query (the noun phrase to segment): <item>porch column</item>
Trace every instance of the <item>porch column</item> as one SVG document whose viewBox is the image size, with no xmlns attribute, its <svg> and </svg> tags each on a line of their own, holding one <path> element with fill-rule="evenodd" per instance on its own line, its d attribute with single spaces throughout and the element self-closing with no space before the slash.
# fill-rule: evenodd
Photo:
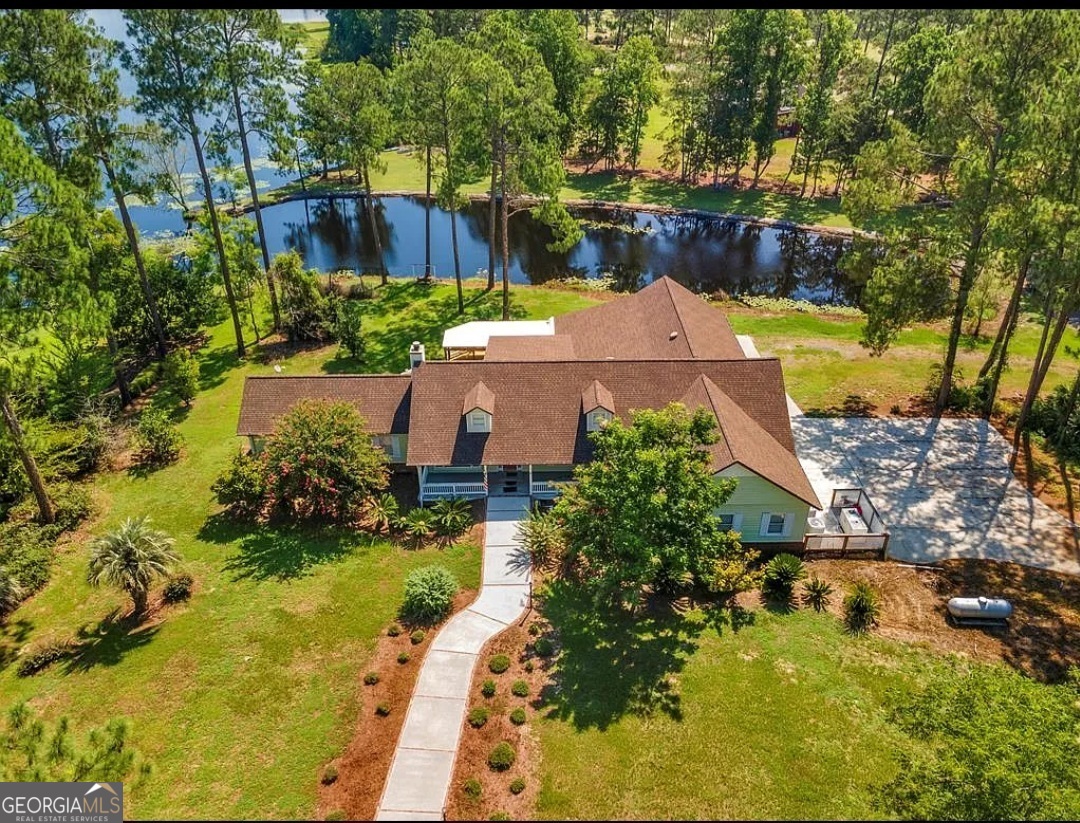
<svg viewBox="0 0 1080 823">
<path fill-rule="evenodd" d="M 488 483 L 488 468 L 486 464 L 482 465 L 483 471 L 483 479 L 485 490 L 485 494 L 489 494 Z"/>
<path fill-rule="evenodd" d="M 419 504 L 422 509 L 424 503 L 424 488 L 426 476 L 426 466 L 418 466 L 419 492 Z"/>
<path fill-rule="evenodd" d="M 529 496 L 532 497 L 533 481 L 533 465 L 529 463 Z"/>
</svg>

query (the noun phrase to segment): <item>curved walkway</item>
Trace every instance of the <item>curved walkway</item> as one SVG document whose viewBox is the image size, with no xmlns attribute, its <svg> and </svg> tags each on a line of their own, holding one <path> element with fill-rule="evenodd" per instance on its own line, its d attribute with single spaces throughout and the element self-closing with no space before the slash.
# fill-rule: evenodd
<svg viewBox="0 0 1080 823">
<path fill-rule="evenodd" d="M 484 644 L 520 617 L 528 607 L 531 569 L 529 559 L 517 537 L 517 525 L 529 509 L 529 497 L 492 497 L 487 502 L 481 588 L 477 599 L 439 630 L 423 662 L 376 815 L 376 820 L 442 820 L 456 753 L 467 706 L 473 672 Z"/>
</svg>

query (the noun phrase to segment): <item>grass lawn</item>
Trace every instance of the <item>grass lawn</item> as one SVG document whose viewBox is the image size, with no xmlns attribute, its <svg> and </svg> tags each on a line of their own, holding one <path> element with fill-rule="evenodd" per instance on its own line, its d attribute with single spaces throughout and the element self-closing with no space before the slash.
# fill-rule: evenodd
<svg viewBox="0 0 1080 823">
<path fill-rule="evenodd" d="M 547 819 L 867 819 L 882 815 L 872 804 L 873 786 L 892 777 L 894 747 L 907 744 L 885 719 L 887 689 L 908 690 L 932 669 L 949 666 L 948 660 L 903 644 L 872 638 L 853 640 L 845 635 L 837 618 L 803 609 L 786 616 L 765 610 L 746 613 L 750 624 L 733 629 L 729 621 L 710 625 L 701 614 L 636 617 L 601 615 L 568 586 L 556 584 L 543 610 L 559 633 L 563 648 L 554 674 L 557 686 L 537 728 L 542 757 L 537 816 Z M 654 684 L 666 675 L 673 686 L 659 691 Z"/>
<path fill-rule="evenodd" d="M 306 21 L 286 24 L 287 28 L 291 28 L 299 35 L 299 47 L 303 56 L 310 59 L 320 56 L 329 37 L 329 21 Z"/>
<path fill-rule="evenodd" d="M 88 530 L 97 535 L 129 516 L 150 514 L 156 526 L 170 533 L 198 585 L 190 604 L 170 608 L 161 619 L 131 633 L 115 617 L 128 609 L 124 596 L 111 590 L 91 590 L 85 582 L 88 533 L 62 551 L 48 586 L 9 617 L 0 635 L 0 689 L 6 706 L 26 698 L 48 719 L 69 715 L 77 731 L 121 715 L 131 720 L 131 743 L 153 763 L 155 774 L 143 787 L 129 791 L 126 812 L 136 818 L 304 818 L 313 813 L 320 765 L 340 753 L 352 734 L 357 706 L 357 677 L 364 672 L 378 634 L 396 614 L 405 573 L 422 564 L 445 562 L 468 587 L 479 584 L 480 552 L 473 546 L 410 551 L 348 531 L 238 526 L 218 516 L 209 487 L 239 445 L 235 429 L 244 375 L 270 372 L 271 365 L 254 356 L 239 364 L 233 351 L 231 323 L 217 325 L 199 355 L 203 388 L 190 411 L 177 410 L 186 447 L 179 463 L 153 472 L 113 472 L 96 478 L 94 493 L 101 515 Z M 408 342 L 418 336 L 437 349 L 441 326 L 452 322 L 455 297 L 451 286 L 423 287 L 396 281 L 370 303 L 368 370 L 399 370 L 407 364 Z M 12 658 L 19 647 L 77 637 L 83 642 L 80 653 L 32 678 L 17 678 Z M 541 317 L 587 304 L 585 296 L 524 288 L 514 293 L 515 315 Z M 277 360 L 287 373 L 347 370 L 334 345 Z M 491 316 L 499 296 L 470 291 L 469 316 Z"/>
</svg>

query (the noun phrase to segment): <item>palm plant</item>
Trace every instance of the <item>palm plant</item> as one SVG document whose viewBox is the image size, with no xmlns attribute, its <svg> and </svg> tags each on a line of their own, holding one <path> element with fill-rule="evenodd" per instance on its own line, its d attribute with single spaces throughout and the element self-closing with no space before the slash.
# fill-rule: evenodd
<svg viewBox="0 0 1080 823">
<path fill-rule="evenodd" d="M 434 516 L 430 510 L 417 507 L 410 510 L 400 520 L 402 529 L 414 548 L 422 548 L 434 533 Z"/>
<path fill-rule="evenodd" d="M 872 627 L 877 624 L 880 613 L 880 600 L 877 591 L 866 581 L 859 581 L 854 583 L 843 601 L 844 615 L 844 621 L 849 632 L 854 635 L 863 635 Z"/>
<path fill-rule="evenodd" d="M 805 585 L 804 600 L 809 605 L 817 612 L 821 612 L 825 610 L 830 600 L 833 591 L 832 587 L 828 582 L 816 577 L 812 577 Z"/>
<path fill-rule="evenodd" d="M 450 499 L 440 499 L 431 507 L 435 533 L 449 543 L 462 534 L 467 530 L 472 521 L 471 504 L 463 498 L 454 498 Z"/>
<path fill-rule="evenodd" d="M 518 535 L 533 561 L 538 567 L 542 567 L 561 556 L 564 548 L 564 536 L 562 527 L 553 510 L 542 511 L 534 508 L 518 527 Z"/>
<path fill-rule="evenodd" d="M 377 533 L 388 532 L 398 523 L 400 512 L 400 506 L 393 494 L 386 492 L 372 497 L 368 504 L 368 515 L 372 525 Z"/>
<path fill-rule="evenodd" d="M 24 593 L 23 587 L 19 583 L 4 567 L 0 566 L 0 616 L 15 609 L 23 599 Z"/>
<path fill-rule="evenodd" d="M 768 561 L 765 566 L 763 578 L 763 590 L 769 596 L 781 602 L 790 602 L 795 584 L 806 577 L 806 571 L 803 562 L 797 557 L 788 553 L 780 553 Z"/>
<path fill-rule="evenodd" d="M 93 542 L 87 580 L 92 585 L 108 584 L 124 590 L 132 598 L 135 617 L 146 611 L 149 590 L 155 577 L 167 575 L 180 558 L 173 549 L 174 540 L 163 532 L 150 528 L 149 517 L 127 518 L 120 527 Z"/>
</svg>

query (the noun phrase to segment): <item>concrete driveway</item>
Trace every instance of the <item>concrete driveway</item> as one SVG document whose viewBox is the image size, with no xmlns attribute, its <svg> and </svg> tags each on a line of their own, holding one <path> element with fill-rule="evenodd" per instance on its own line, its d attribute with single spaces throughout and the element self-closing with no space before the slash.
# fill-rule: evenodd
<svg viewBox="0 0 1080 823">
<path fill-rule="evenodd" d="M 816 418 L 794 417 L 792 423 L 799 454 L 816 489 L 826 487 L 860 486 L 866 489 L 890 531 L 889 556 L 909 562 L 931 562 L 952 558 L 977 558 L 1003 560 L 1080 575 L 1080 533 L 1069 520 L 1031 495 L 1009 469 L 1010 446 L 986 421 L 966 419 L 932 419 Z"/>
</svg>

